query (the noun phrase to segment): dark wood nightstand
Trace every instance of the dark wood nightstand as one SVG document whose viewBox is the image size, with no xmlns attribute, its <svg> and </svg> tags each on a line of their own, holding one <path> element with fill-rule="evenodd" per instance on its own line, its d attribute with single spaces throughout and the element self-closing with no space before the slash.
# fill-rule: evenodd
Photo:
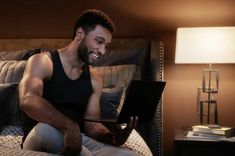
<svg viewBox="0 0 235 156">
<path fill-rule="evenodd" d="M 174 143 L 175 152 L 175 156 L 235 156 L 235 142 L 220 141 L 216 140 L 200 139 L 194 139 L 186 137 L 187 133 L 187 131 L 179 130 L 177 130 L 175 134 Z"/>
</svg>

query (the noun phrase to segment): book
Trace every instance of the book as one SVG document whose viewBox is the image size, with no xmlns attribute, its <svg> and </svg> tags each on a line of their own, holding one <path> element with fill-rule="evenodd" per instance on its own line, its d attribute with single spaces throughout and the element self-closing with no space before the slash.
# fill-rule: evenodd
<svg viewBox="0 0 235 156">
<path fill-rule="evenodd" d="M 204 133 L 197 133 L 192 131 L 188 131 L 186 137 L 194 140 L 207 141 L 222 141 L 231 142 L 235 142 L 235 137 L 230 137 L 228 138 L 222 135 L 216 135 Z"/>
<path fill-rule="evenodd" d="M 188 138 L 194 139 L 205 140 L 218 140 L 222 138 L 224 138 L 226 137 L 221 135 L 217 135 L 202 133 L 197 133 L 192 131 L 188 131 L 187 135 L 185 136 Z"/>
<path fill-rule="evenodd" d="M 205 134 L 218 135 L 227 137 L 231 137 L 235 135 L 235 129 L 230 127 L 224 127 L 217 125 L 194 125 L 196 126 L 192 126 L 192 131 L 196 134 Z"/>
</svg>

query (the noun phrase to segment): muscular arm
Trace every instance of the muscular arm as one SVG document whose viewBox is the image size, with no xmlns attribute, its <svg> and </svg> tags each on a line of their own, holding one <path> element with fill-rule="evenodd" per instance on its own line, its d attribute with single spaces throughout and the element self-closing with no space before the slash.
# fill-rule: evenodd
<svg viewBox="0 0 235 156">
<path fill-rule="evenodd" d="M 79 130 L 79 126 L 74 122 L 55 109 L 49 102 L 42 97 L 43 91 L 43 81 L 45 81 L 51 77 L 53 69 L 52 63 L 48 54 L 38 54 L 31 57 L 28 61 L 26 65 L 24 74 L 22 79 L 20 83 L 19 91 L 20 105 L 21 109 L 29 116 L 37 121 L 47 123 L 64 132 L 65 136 L 75 133 L 74 130 Z M 67 145 L 72 148 L 80 150 L 81 142 L 81 138 L 77 137 L 79 138 L 76 143 L 78 144 L 76 148 L 74 145 Z M 66 137 L 65 140 L 66 142 Z"/>
<path fill-rule="evenodd" d="M 138 118 L 134 117 L 136 118 L 131 117 L 127 125 L 123 130 L 119 125 L 112 124 L 106 125 L 110 128 L 109 129 L 105 127 L 102 123 L 94 122 L 85 122 L 85 131 L 87 135 L 99 141 L 110 143 L 116 145 L 121 145 L 125 143 L 131 132 L 137 124 Z M 102 79 L 98 74 L 97 75 L 95 70 L 91 70 L 91 79 L 93 88 L 93 92 L 88 103 L 88 105 L 85 113 L 84 116 L 91 117 L 99 117 L 100 115 L 100 103 L 99 103 L 102 92 L 103 85 L 102 83 Z"/>
<path fill-rule="evenodd" d="M 92 93 L 88 103 L 86 111 L 84 115 L 85 119 L 86 117 L 100 117 L 100 103 L 99 103 L 102 92 L 102 89 L 103 85 L 101 76 L 98 75 L 94 69 L 90 68 L 91 76 L 91 81 L 93 89 L 93 93 Z M 97 122 L 85 122 L 85 131 L 87 135 L 95 139 L 100 141 L 107 142 L 107 140 L 106 135 L 111 132 L 102 124 Z M 109 142 L 111 142 L 110 139 Z"/>
</svg>

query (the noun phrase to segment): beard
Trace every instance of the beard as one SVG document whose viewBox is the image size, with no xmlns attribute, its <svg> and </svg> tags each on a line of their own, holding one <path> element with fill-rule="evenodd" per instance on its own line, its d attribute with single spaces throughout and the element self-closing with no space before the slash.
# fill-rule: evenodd
<svg viewBox="0 0 235 156">
<path fill-rule="evenodd" d="M 89 59 L 89 54 L 87 46 L 85 42 L 85 39 L 83 39 L 80 44 L 80 46 L 79 46 L 77 51 L 78 53 L 78 58 L 82 60 L 84 63 L 89 64 L 90 64 Z"/>
<path fill-rule="evenodd" d="M 93 50 L 89 50 L 85 41 L 85 37 L 81 42 L 79 47 L 78 48 L 78 58 L 84 62 L 86 64 L 95 66 L 96 65 L 97 65 L 98 60 L 101 55 L 101 54 L 96 52 L 98 51 L 94 49 Z"/>
</svg>

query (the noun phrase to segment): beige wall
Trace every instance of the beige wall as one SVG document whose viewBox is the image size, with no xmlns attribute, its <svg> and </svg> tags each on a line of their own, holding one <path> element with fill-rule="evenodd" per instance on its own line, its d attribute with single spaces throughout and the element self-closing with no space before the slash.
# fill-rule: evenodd
<svg viewBox="0 0 235 156">
<path fill-rule="evenodd" d="M 164 92 L 164 140 L 164 155 L 172 155 L 173 149 L 173 145 L 174 131 L 183 127 L 191 126 L 199 123 L 199 122 L 196 110 L 197 110 L 196 103 L 197 97 L 197 88 L 201 87 L 202 73 L 203 68 L 207 68 L 209 65 L 186 65 L 174 64 L 175 35 L 175 32 L 168 32 L 170 33 L 165 33 L 160 37 L 164 40 L 165 46 L 165 80 L 167 81 L 167 85 Z M 217 98 L 218 102 L 219 120 L 219 124 L 225 126 L 235 126 L 235 121 L 234 123 L 235 115 L 235 75 L 234 68 L 235 70 L 235 65 L 228 64 L 226 65 L 212 65 L 213 68 L 220 69 L 220 76 L 219 93 Z"/>
<path fill-rule="evenodd" d="M 140 28 L 141 32 L 134 30 L 126 31 L 133 28 L 125 28 L 123 23 L 118 23 L 117 26 L 119 28 L 120 33 L 115 34 L 115 37 L 150 37 L 159 40 L 164 41 L 165 47 L 165 80 L 167 83 L 164 93 L 164 116 L 163 120 L 164 124 L 164 155 L 172 155 L 173 151 L 173 145 L 174 131 L 184 126 L 189 126 L 198 123 L 198 119 L 196 115 L 196 98 L 197 88 L 201 86 L 202 69 L 208 66 L 206 65 L 178 65 L 174 64 L 175 35 L 175 31 L 171 32 L 158 32 L 160 33 L 145 31 L 147 29 Z M 54 5 L 56 1 L 47 1 L 47 5 L 44 6 L 45 0 L 40 1 L 24 0 L 3 0 L 0 4 L 0 38 L 70 38 L 72 34 L 72 30 L 74 21 L 84 8 L 90 8 L 86 6 L 77 5 L 76 0 L 68 1 L 71 3 L 66 3 L 66 0 L 62 0 L 64 5 Z M 232 94 L 235 94 L 235 65 L 212 65 L 221 70 L 221 77 L 218 100 L 219 116 L 219 124 L 226 126 L 235 126 L 235 96 Z M 103 9 L 108 8 L 101 5 L 97 7 Z M 116 14 L 112 14 L 111 17 L 116 17 Z M 65 8 L 72 8 L 69 10 Z"/>
</svg>

